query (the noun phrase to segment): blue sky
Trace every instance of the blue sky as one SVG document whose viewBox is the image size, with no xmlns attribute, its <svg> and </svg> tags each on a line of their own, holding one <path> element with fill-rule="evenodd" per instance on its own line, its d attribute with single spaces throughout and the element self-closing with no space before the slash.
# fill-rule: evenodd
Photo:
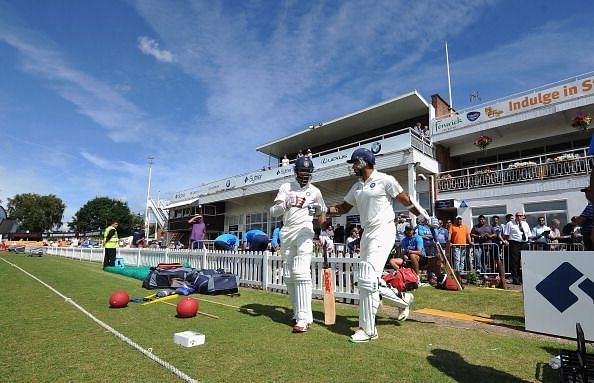
<svg viewBox="0 0 594 383">
<path fill-rule="evenodd" d="M 154 156 L 151 195 L 164 194 L 267 166 L 269 158 L 255 151 L 255 147 L 306 128 L 313 123 L 332 119 L 417 89 L 428 101 L 435 92 L 447 99 L 444 41 L 448 40 L 454 101 L 457 109 L 470 105 L 469 94 L 478 90 L 483 102 L 594 70 L 592 47 L 594 11 L 589 1 L 497 1 L 493 0 L 419 1 L 226 1 L 0 0 L 0 198 L 3 203 L 18 193 L 55 194 L 66 202 L 65 222 L 90 199 L 103 196 L 125 200 L 133 211 L 144 212 L 148 173 L 147 156 Z"/>
</svg>

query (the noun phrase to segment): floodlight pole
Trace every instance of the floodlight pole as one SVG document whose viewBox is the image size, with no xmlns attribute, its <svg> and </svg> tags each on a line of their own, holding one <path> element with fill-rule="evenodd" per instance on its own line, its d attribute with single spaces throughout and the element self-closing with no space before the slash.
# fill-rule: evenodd
<svg viewBox="0 0 594 383">
<path fill-rule="evenodd" d="M 153 156 L 149 156 L 148 158 L 149 170 L 148 180 L 147 195 L 146 203 L 145 218 L 144 226 L 145 230 L 145 234 L 146 238 L 148 238 L 149 232 L 149 208 L 150 188 L 151 184 L 152 166 L 154 158 Z"/>
</svg>

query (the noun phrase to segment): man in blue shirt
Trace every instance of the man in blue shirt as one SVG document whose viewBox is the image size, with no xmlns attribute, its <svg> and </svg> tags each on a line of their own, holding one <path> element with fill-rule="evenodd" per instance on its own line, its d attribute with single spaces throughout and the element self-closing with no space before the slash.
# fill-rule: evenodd
<svg viewBox="0 0 594 383">
<path fill-rule="evenodd" d="M 416 230 L 418 235 L 423 239 L 423 243 L 426 254 L 430 256 L 434 255 L 434 247 L 433 243 L 434 239 L 434 234 L 427 221 L 424 217 L 418 217 L 417 219 L 418 225 Z"/>
<path fill-rule="evenodd" d="M 400 258 L 394 258 L 390 260 L 390 265 L 397 269 L 407 260 L 409 260 L 412 267 L 418 275 L 420 270 L 420 261 L 421 257 L 426 257 L 425 248 L 424 250 L 423 240 L 419 235 L 415 234 L 414 230 L 412 226 L 407 226 L 405 229 L 405 236 L 401 243 L 400 250 Z"/>
<path fill-rule="evenodd" d="M 215 238 L 214 246 L 216 250 L 223 250 L 230 251 L 234 250 L 239 243 L 238 237 L 232 234 L 222 234 Z"/>
<path fill-rule="evenodd" d="M 244 237 L 247 244 L 247 250 L 252 251 L 264 251 L 268 249 L 269 239 L 266 233 L 258 229 L 254 229 L 247 232 Z"/>
<path fill-rule="evenodd" d="M 275 228 L 272 235 L 272 239 L 271 241 L 273 250 L 276 251 L 280 250 L 281 245 L 280 234 L 282 224 Z"/>
</svg>

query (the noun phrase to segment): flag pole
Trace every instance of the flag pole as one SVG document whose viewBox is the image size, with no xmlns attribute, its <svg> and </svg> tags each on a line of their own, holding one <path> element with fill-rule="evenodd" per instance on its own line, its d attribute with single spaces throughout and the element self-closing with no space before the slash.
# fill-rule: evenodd
<svg viewBox="0 0 594 383">
<path fill-rule="evenodd" d="M 450 115 L 452 115 L 453 108 L 452 99 L 451 82 L 450 73 L 449 58 L 447 40 L 445 43 L 446 67 L 447 67 L 448 91 L 449 97 L 450 112 Z"/>
</svg>

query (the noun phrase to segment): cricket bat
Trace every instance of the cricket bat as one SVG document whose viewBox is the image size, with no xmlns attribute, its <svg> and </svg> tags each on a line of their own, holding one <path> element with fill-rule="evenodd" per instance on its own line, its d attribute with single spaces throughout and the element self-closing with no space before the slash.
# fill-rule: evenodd
<svg viewBox="0 0 594 383">
<path fill-rule="evenodd" d="M 459 291 L 460 291 L 464 290 L 456 274 L 452 268 L 450 264 L 440 243 L 436 241 L 434 241 L 434 243 L 437 249 L 443 265 L 447 275 L 454 281 Z"/>
<path fill-rule="evenodd" d="M 499 281 L 498 288 L 507 289 L 507 287 L 505 275 L 505 271 L 503 261 L 503 250 L 501 250 L 497 256 L 497 265 L 499 276 Z"/>
<path fill-rule="evenodd" d="M 332 274 L 333 272 L 328 263 L 327 248 L 326 242 L 324 240 L 323 249 L 323 278 L 324 300 L 324 320 L 326 325 L 331 325 L 335 324 L 336 320 L 334 286 Z"/>
</svg>

